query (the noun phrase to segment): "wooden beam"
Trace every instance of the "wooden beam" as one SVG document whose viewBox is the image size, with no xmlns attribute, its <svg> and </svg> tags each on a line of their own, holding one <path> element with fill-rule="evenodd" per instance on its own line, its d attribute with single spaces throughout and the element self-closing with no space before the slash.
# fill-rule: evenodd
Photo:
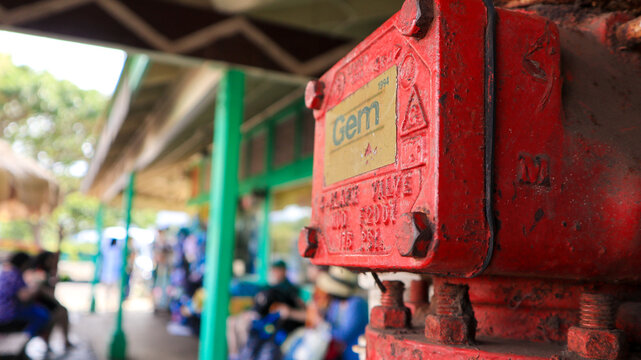
<svg viewBox="0 0 641 360">
<path fill-rule="evenodd" d="M 106 121 L 99 138 L 96 151 L 87 174 L 84 179 L 80 189 L 84 192 L 88 192 L 95 182 L 112 145 L 125 121 L 128 116 L 132 99 L 138 89 L 138 85 L 145 74 L 149 64 L 148 57 L 144 56 L 130 56 L 125 63 L 123 74 L 120 79 L 110 105 Z"/>
<path fill-rule="evenodd" d="M 13 6 L 14 0 L 0 0 L 0 26 L 9 26 L 20 31 L 34 32 L 81 41 L 105 44 L 128 49 L 150 50 L 173 54 L 178 54 L 246 66 L 303 75 L 318 75 L 332 65 L 353 47 L 349 40 L 251 19 L 241 15 L 231 15 L 204 8 L 196 8 L 179 3 L 153 0 L 34 0 L 25 5 Z"/>
<path fill-rule="evenodd" d="M 119 193 L 124 188 L 125 180 L 124 174 L 134 171 L 141 171 L 151 164 L 164 151 L 170 142 L 186 128 L 214 98 L 215 90 L 221 75 L 220 71 L 205 64 L 198 68 L 191 71 L 166 95 L 166 99 L 157 102 L 158 107 L 151 112 L 136 132 L 132 139 L 128 140 L 117 162 L 104 171 L 100 178 L 95 180 L 94 187 L 104 201 L 108 201 Z"/>
</svg>

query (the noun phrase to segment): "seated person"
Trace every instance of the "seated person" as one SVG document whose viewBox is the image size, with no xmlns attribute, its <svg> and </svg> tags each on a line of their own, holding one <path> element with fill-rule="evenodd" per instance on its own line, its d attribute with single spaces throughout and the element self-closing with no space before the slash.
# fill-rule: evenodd
<svg viewBox="0 0 641 360">
<path fill-rule="evenodd" d="M 39 290 L 34 298 L 34 302 L 43 306 L 50 312 L 54 326 L 58 325 L 62 328 L 66 349 L 72 347 L 69 337 L 69 318 L 67 309 L 63 305 L 59 303 L 55 297 L 55 286 L 57 282 L 57 261 L 58 255 L 48 251 L 43 251 L 35 257 L 32 266 L 33 270 L 40 273 L 40 277 L 44 279 L 40 286 Z M 48 340 L 46 335 L 44 340 Z"/>
<path fill-rule="evenodd" d="M 299 339 L 292 339 L 286 355 L 284 359 L 311 359 L 310 349 L 316 349 L 313 355 L 318 356 L 324 350 L 324 354 L 321 358 L 327 360 L 358 360 L 358 354 L 353 352 L 352 347 L 357 344 L 358 337 L 364 333 L 368 320 L 368 309 L 367 302 L 356 294 L 358 288 L 357 283 L 357 275 L 344 268 L 336 267 L 330 267 L 328 272 L 324 272 L 318 275 L 313 300 L 308 307 L 305 314 L 295 310 L 285 310 L 284 316 L 296 318 L 306 316 L 307 334 L 303 333 L 299 334 Z M 327 340 L 324 345 L 320 344 L 326 336 Z"/>
<path fill-rule="evenodd" d="M 50 323 L 50 313 L 41 305 L 30 303 L 38 293 L 40 287 L 36 286 L 27 286 L 23 278 L 23 273 L 28 267 L 30 260 L 30 256 L 22 252 L 14 253 L 4 265 L 0 274 L 0 324 L 5 325 L 9 325 L 13 323 L 25 324 L 25 330 L 28 334 L 30 338 L 40 335 L 47 331 Z"/>
<path fill-rule="evenodd" d="M 287 264 L 282 260 L 278 260 L 273 262 L 270 269 L 269 280 L 269 288 L 273 289 L 284 294 L 291 294 L 298 298 L 299 294 L 299 288 L 290 282 L 287 276 Z"/>
<path fill-rule="evenodd" d="M 287 279 L 285 262 L 277 261 L 272 264 L 270 275 L 270 284 L 266 289 L 259 292 L 254 298 L 253 316 L 247 318 L 250 322 L 249 333 L 246 344 L 242 347 L 238 359 L 244 359 L 277 360 L 281 358 L 280 346 L 291 332 L 297 328 L 302 326 L 303 322 L 298 319 L 282 316 L 281 308 L 294 309 L 304 309 L 304 305 L 298 294 L 298 288 Z"/>
</svg>

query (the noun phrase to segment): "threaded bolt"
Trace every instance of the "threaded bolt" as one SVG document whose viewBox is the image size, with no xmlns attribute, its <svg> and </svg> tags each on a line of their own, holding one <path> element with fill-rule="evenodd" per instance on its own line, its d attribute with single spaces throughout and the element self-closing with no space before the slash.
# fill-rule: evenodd
<svg viewBox="0 0 641 360">
<path fill-rule="evenodd" d="M 590 293 L 582 293 L 580 299 L 580 326 L 587 329 L 604 329 L 602 330 L 614 329 L 614 309 L 612 296 L 604 294 Z"/>
<path fill-rule="evenodd" d="M 409 302 L 416 304 L 428 303 L 428 282 L 425 280 L 412 280 L 410 284 L 409 293 Z"/>
<path fill-rule="evenodd" d="M 458 295 L 461 290 L 462 286 L 452 284 L 444 283 L 437 287 L 435 292 L 436 300 L 436 314 L 441 315 L 452 316 L 461 315 L 461 309 L 460 298 Z"/>
<path fill-rule="evenodd" d="M 404 287 L 404 283 L 400 281 L 383 281 L 383 284 L 386 289 L 386 291 L 382 293 L 381 298 L 381 305 L 385 307 L 395 307 L 397 308 L 404 307 L 403 298 Z"/>
</svg>

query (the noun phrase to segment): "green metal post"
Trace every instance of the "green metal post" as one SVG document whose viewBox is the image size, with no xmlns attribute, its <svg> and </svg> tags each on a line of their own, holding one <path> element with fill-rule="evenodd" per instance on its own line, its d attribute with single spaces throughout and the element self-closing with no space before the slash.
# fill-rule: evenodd
<svg viewBox="0 0 641 360">
<path fill-rule="evenodd" d="M 272 202 L 272 190 L 268 187 L 265 192 L 265 197 L 263 207 L 263 222 L 260 237 L 261 235 L 258 252 L 258 268 L 259 282 L 262 284 L 267 284 L 268 280 L 269 268 L 270 262 L 271 244 L 269 230 L 269 214 L 271 210 Z M 275 123 L 271 122 L 267 130 L 267 137 L 264 162 L 265 160 L 265 173 L 267 174 L 271 173 L 273 169 L 273 165 L 275 133 Z"/>
<path fill-rule="evenodd" d="M 122 258 L 119 307 L 116 317 L 116 325 L 108 351 L 109 359 L 116 360 L 124 360 L 126 357 L 126 336 L 124 332 L 122 324 L 123 316 L 123 303 L 125 299 L 125 294 L 127 275 L 127 268 L 129 237 L 129 230 L 131 225 L 132 203 L 133 203 L 135 179 L 135 174 L 133 171 L 130 175 L 126 195 L 126 203 L 125 211 L 126 215 L 125 230 L 125 237 L 122 252 Z"/>
<path fill-rule="evenodd" d="M 206 296 L 202 314 L 199 351 L 199 360 L 227 360 L 226 325 L 230 297 L 229 288 L 232 272 L 232 262 L 235 238 L 235 221 L 238 192 L 238 171 L 240 136 L 240 131 L 243 115 L 245 77 L 243 72 L 230 69 L 221 80 L 217 97 L 214 124 L 214 144 L 212 157 L 209 214 L 206 255 L 206 270 L 204 280 Z"/>
<path fill-rule="evenodd" d="M 272 205 L 272 189 L 267 189 L 264 200 L 263 209 L 263 220 L 261 232 L 261 237 L 258 252 L 258 268 L 259 282 L 262 284 L 267 284 L 270 264 L 271 248 L 271 244 L 269 230 L 269 216 Z"/>
<path fill-rule="evenodd" d="M 94 277 L 92 283 L 91 292 L 90 313 L 95 313 L 96 309 L 96 287 L 99 281 L 100 277 L 101 259 L 102 237 L 103 227 L 104 203 L 100 202 L 96 215 L 97 248 L 93 261 L 94 263 Z"/>
</svg>

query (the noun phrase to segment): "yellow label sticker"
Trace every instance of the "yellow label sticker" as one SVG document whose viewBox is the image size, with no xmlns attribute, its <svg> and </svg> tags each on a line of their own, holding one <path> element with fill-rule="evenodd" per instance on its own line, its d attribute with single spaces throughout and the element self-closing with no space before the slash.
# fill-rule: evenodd
<svg viewBox="0 0 641 360">
<path fill-rule="evenodd" d="M 359 89 L 326 113 L 325 122 L 325 157 L 324 176 L 326 185 L 350 178 L 395 162 L 397 150 L 396 143 L 396 131 L 397 67 L 393 66 L 383 73 Z"/>
</svg>

